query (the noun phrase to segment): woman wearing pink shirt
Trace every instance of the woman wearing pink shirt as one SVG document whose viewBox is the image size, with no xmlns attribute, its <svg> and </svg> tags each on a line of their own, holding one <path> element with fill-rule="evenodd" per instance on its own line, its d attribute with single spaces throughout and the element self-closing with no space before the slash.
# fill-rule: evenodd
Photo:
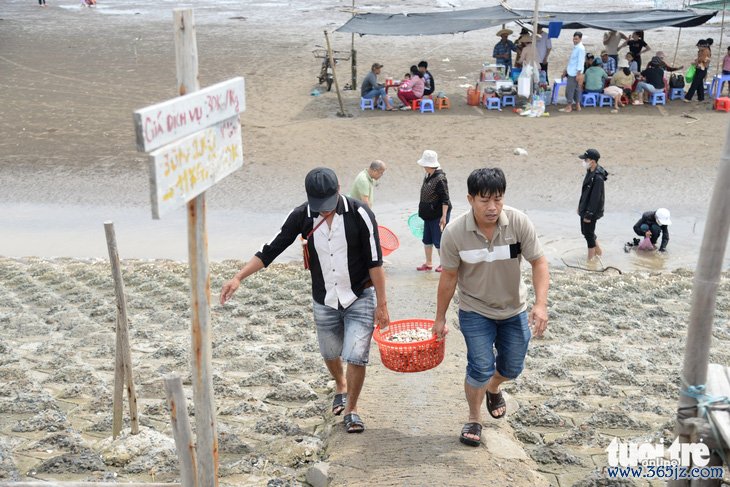
<svg viewBox="0 0 730 487">
<path fill-rule="evenodd" d="M 414 65 L 410 67 L 411 75 L 411 80 L 409 85 L 410 91 L 398 91 L 398 97 L 404 105 L 400 109 L 410 109 L 410 104 L 412 100 L 419 99 L 423 97 L 425 86 L 417 66 Z"/>
</svg>

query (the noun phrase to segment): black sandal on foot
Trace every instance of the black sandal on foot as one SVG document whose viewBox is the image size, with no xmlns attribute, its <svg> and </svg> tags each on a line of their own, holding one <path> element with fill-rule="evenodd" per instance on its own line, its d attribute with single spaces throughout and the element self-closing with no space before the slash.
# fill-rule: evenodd
<svg viewBox="0 0 730 487">
<path fill-rule="evenodd" d="M 461 431 L 460 442 L 469 446 L 478 447 L 481 443 L 481 437 L 482 425 L 476 422 L 472 422 L 464 424 L 464 425 Z M 465 436 L 467 434 L 479 437 L 479 439 L 470 438 Z"/>
<path fill-rule="evenodd" d="M 489 415 L 496 419 L 499 419 L 505 416 L 506 412 L 506 403 L 503 396 L 501 391 L 494 393 L 490 393 L 488 390 L 486 393 L 487 404 L 487 408 Z M 494 411 L 504 407 L 504 411 L 499 415 L 495 415 Z"/>
<path fill-rule="evenodd" d="M 361 433 L 365 430 L 365 426 L 362 420 L 357 413 L 351 413 L 344 416 L 344 423 L 347 433 Z"/>
<path fill-rule="evenodd" d="M 335 416 L 339 416 L 344 410 L 347 402 L 347 393 L 341 393 L 335 395 L 332 406 L 332 412 Z"/>
</svg>

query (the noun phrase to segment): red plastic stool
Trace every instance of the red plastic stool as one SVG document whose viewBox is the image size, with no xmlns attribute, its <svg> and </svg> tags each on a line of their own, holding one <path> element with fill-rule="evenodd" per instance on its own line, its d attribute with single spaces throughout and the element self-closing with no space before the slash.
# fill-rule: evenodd
<svg viewBox="0 0 730 487">
<path fill-rule="evenodd" d="M 421 99 L 415 99 L 411 101 L 411 109 L 414 111 L 419 110 L 420 108 Z"/>
<path fill-rule="evenodd" d="M 715 110 L 729 112 L 730 112 L 730 98 L 726 97 L 720 97 L 715 99 Z"/>
</svg>

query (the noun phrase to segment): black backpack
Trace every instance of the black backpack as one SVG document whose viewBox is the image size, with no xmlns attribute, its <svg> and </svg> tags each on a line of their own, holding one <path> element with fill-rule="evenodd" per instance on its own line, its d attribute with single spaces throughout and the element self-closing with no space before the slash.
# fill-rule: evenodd
<svg viewBox="0 0 730 487">
<path fill-rule="evenodd" d="M 683 75 L 671 74 L 670 78 L 669 79 L 669 87 L 672 88 L 682 88 L 682 90 L 685 86 L 685 81 Z"/>
</svg>

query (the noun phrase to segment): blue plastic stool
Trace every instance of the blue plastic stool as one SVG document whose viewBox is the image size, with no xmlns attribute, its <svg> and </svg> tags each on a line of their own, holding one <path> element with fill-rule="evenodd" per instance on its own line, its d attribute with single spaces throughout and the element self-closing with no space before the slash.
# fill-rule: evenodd
<svg viewBox="0 0 730 487">
<path fill-rule="evenodd" d="M 651 105 L 656 106 L 657 104 L 666 105 L 666 96 L 665 92 L 661 91 L 658 92 L 650 94 L 650 99 Z"/>
<path fill-rule="evenodd" d="M 597 93 L 583 93 L 582 97 L 581 104 L 584 107 L 596 107 L 597 105 Z"/>
<path fill-rule="evenodd" d="M 612 107 L 614 102 L 614 98 L 609 95 L 604 94 L 600 94 L 599 97 L 599 107 L 606 107 L 604 106 Z"/>
<path fill-rule="evenodd" d="M 427 98 L 423 98 L 422 100 L 421 98 L 420 109 L 421 113 L 429 112 L 434 113 L 435 113 L 433 99 Z"/>
<path fill-rule="evenodd" d="M 511 106 L 514 107 L 516 106 L 516 97 L 513 95 L 506 95 L 502 97 L 501 103 L 503 107 Z"/>
<path fill-rule="evenodd" d="M 488 110 L 491 110 L 496 109 L 501 111 L 501 102 L 500 98 L 496 97 L 487 97 L 485 105 Z"/>
<path fill-rule="evenodd" d="M 685 94 L 684 89 L 682 88 L 672 88 L 671 91 L 670 96 L 670 100 L 672 100 L 684 98 Z"/>
<path fill-rule="evenodd" d="M 556 105 L 559 97 L 559 92 L 560 86 L 567 86 L 567 80 L 555 79 L 553 84 L 551 104 Z"/>
<path fill-rule="evenodd" d="M 724 82 L 730 82 L 730 75 L 724 75 L 715 75 L 712 80 L 710 89 L 710 93 L 713 98 L 719 98 Z"/>
<path fill-rule="evenodd" d="M 380 97 L 378 101 L 377 107 L 382 110 L 386 110 L 387 109 L 384 98 L 382 97 Z M 394 100 L 390 97 L 388 97 L 388 100 L 392 107 L 393 101 Z"/>
<path fill-rule="evenodd" d="M 374 100 L 372 99 L 365 98 L 361 98 L 361 102 L 360 107 L 363 111 L 366 109 L 374 110 L 375 109 Z"/>
</svg>

